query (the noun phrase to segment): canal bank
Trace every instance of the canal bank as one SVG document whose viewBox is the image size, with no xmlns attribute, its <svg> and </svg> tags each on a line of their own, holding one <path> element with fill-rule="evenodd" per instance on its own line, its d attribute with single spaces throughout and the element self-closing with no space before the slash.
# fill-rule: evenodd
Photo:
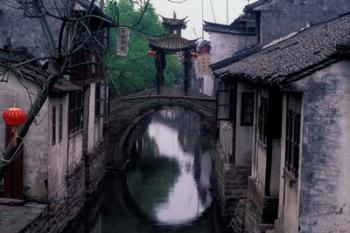
<svg viewBox="0 0 350 233">
<path fill-rule="evenodd" d="M 82 232 L 126 232 L 142 233 L 147 232 L 182 232 L 186 233 L 197 232 L 209 233 L 221 232 L 219 220 L 212 195 L 212 159 L 215 147 L 215 137 L 202 123 L 200 117 L 190 112 L 180 108 L 175 108 L 168 110 L 160 111 L 143 120 L 128 137 L 128 142 L 125 146 L 130 161 L 126 170 L 121 173 L 108 173 L 100 190 L 90 198 L 84 210 L 76 220 L 66 229 L 63 233 Z"/>
<path fill-rule="evenodd" d="M 84 198 L 79 201 L 79 205 L 84 206 L 78 217 L 74 218 L 63 231 L 63 233 L 107 233 L 111 232 L 140 233 L 150 232 L 217 233 L 223 232 L 213 195 L 213 168 L 212 159 L 215 154 L 215 134 L 205 126 L 199 116 L 181 108 L 172 108 L 154 114 L 142 120 L 128 137 L 125 147 L 129 161 L 127 168 L 121 172 L 109 172 L 101 182 L 96 192 L 90 194 L 86 193 Z M 11 215 L 13 223 L 19 228 L 5 229 L 9 232 L 16 233 L 49 232 L 50 229 L 57 229 L 51 232 L 60 232 L 52 223 L 48 205 L 42 204 L 20 203 L 16 206 L 8 206 L 8 212 L 16 213 L 20 215 Z M 67 209 L 64 214 L 69 215 L 71 210 Z M 89 165 L 98 164 L 90 161 Z M 7 214 L 3 210 L 1 214 Z M 90 158 L 99 158 L 95 156 Z"/>
</svg>

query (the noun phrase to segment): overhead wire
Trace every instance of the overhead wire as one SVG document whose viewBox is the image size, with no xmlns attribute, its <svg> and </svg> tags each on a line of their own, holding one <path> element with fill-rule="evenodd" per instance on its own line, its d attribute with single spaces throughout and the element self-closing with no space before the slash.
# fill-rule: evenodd
<svg viewBox="0 0 350 233">
<path fill-rule="evenodd" d="M 213 16 L 213 17 L 215 24 L 217 21 L 216 20 L 215 13 L 213 5 L 212 0 L 210 0 L 211 8 Z"/>
</svg>

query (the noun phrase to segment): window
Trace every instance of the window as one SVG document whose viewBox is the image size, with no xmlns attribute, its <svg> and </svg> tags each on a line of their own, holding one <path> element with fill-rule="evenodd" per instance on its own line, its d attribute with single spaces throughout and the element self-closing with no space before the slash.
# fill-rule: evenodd
<svg viewBox="0 0 350 233">
<path fill-rule="evenodd" d="M 287 97 L 287 108 L 286 131 L 286 146 L 285 150 L 286 154 L 285 166 L 287 170 L 291 172 L 298 178 L 299 166 L 300 143 L 301 123 L 301 95 L 294 94 L 296 95 L 291 95 Z"/>
<path fill-rule="evenodd" d="M 217 120 L 223 120 L 227 121 L 230 120 L 231 122 L 235 122 L 235 118 L 236 106 L 235 108 L 236 100 L 236 93 L 235 82 L 225 81 L 226 82 L 222 81 L 219 83 L 219 87 L 217 93 Z"/>
<path fill-rule="evenodd" d="M 268 99 L 262 96 L 259 108 L 258 121 L 258 126 L 259 142 L 260 142 L 265 145 L 267 144 L 267 126 L 268 108 Z"/>
<path fill-rule="evenodd" d="M 83 92 L 79 91 L 75 91 L 77 92 L 71 92 L 69 96 L 69 134 L 72 134 L 79 131 L 83 128 Z"/>
<path fill-rule="evenodd" d="M 241 125 L 253 125 L 254 115 L 254 93 L 252 93 L 244 92 L 243 94 L 242 92 L 241 105 Z"/>
<path fill-rule="evenodd" d="M 59 143 L 63 142 L 62 141 L 63 127 L 63 106 L 64 105 L 60 104 L 59 111 Z"/>
<path fill-rule="evenodd" d="M 217 91 L 217 119 L 220 120 L 228 120 L 229 118 L 229 100 L 230 95 L 229 90 L 226 89 L 223 81 L 222 80 L 219 84 L 219 87 Z"/>
<path fill-rule="evenodd" d="M 52 108 L 52 145 L 55 145 L 56 143 L 56 108 L 54 105 Z"/>
</svg>

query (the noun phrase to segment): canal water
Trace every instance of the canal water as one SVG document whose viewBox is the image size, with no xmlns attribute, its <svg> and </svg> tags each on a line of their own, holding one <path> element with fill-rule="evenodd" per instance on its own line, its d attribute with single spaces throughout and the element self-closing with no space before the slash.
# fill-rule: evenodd
<svg viewBox="0 0 350 233">
<path fill-rule="evenodd" d="M 154 113 L 137 126 L 129 138 L 126 148 L 129 160 L 128 167 L 125 172 L 108 173 L 100 189 L 89 200 L 84 211 L 67 228 L 64 233 L 146 233 L 168 232 L 199 233 L 221 233 L 220 226 L 212 194 L 212 158 L 214 150 L 214 137 L 213 132 L 209 130 L 199 116 L 182 108 L 173 108 Z"/>
</svg>

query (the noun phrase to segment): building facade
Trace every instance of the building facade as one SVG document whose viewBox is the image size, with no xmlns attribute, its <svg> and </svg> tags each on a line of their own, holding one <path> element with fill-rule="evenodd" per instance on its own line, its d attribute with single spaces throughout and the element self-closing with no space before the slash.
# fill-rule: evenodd
<svg viewBox="0 0 350 233">
<path fill-rule="evenodd" d="M 47 222 L 45 232 L 59 232 L 78 214 L 84 205 L 87 196 L 96 190 L 105 173 L 104 134 L 103 130 L 108 104 L 108 89 L 105 83 L 105 71 L 102 61 L 105 50 L 108 44 L 106 35 L 109 27 L 113 26 L 111 20 L 104 15 L 101 9 L 94 5 L 90 10 L 89 2 L 76 0 L 63 5 L 69 10 L 72 17 L 79 17 L 92 14 L 98 16 L 87 20 L 88 31 L 75 32 L 69 25 L 63 33 L 62 41 L 66 51 L 74 51 L 67 57 L 67 73 L 58 80 L 23 141 L 21 148 L 22 155 L 18 157 L 19 161 L 13 164 L 8 171 L 4 180 L 0 185 L 0 195 L 4 197 L 22 199 L 37 202 L 48 203 Z M 5 109 L 15 104 L 27 111 L 40 90 L 46 78 L 45 73 L 47 66 L 44 58 L 42 62 L 31 62 L 17 70 L 6 70 L 6 65 L 15 65 L 33 57 L 41 55 L 39 47 L 46 45 L 40 43 L 40 46 L 27 45 L 28 37 L 20 38 L 18 33 L 8 31 L 11 27 L 3 27 L 4 35 L 10 33 L 12 37 L 5 38 L 4 49 L 1 49 L 1 81 L 1 110 Z M 39 44 L 40 38 L 36 40 L 35 37 L 42 37 L 40 26 L 36 27 L 36 21 L 32 19 L 25 19 L 29 25 L 34 21 L 32 30 L 28 35 L 34 38 L 29 40 Z M 1 123 L 0 140 L 11 137 L 5 124 Z M 15 16 L 21 13 L 18 11 L 1 9 L 2 16 L 12 22 L 13 18 L 5 15 L 13 11 Z M 53 32 L 59 23 L 49 19 Z M 22 28 L 31 28 L 26 25 L 16 25 L 16 30 Z M 4 151 L 5 145 L 0 144 L 0 152 Z M 16 169 L 12 166 L 21 166 L 21 170 Z"/>
<path fill-rule="evenodd" d="M 346 232 L 350 227 L 349 222 L 350 210 L 346 207 L 349 200 L 345 194 L 349 187 L 348 182 L 343 179 L 348 175 L 349 166 L 347 153 L 348 121 L 348 89 L 349 63 L 348 58 L 350 35 L 349 13 L 331 20 L 305 29 L 291 37 L 284 39 L 232 64 L 215 71 L 217 77 L 235 82 L 253 86 L 254 104 L 254 113 L 252 153 L 252 172 L 248 181 L 248 191 L 244 222 L 244 232 L 281 232 L 285 233 L 304 232 Z M 246 110 L 241 99 L 242 105 L 235 110 L 242 114 Z"/>
<path fill-rule="evenodd" d="M 240 34 L 241 41 L 251 41 L 250 46 L 244 46 L 240 43 L 234 42 L 228 43 L 226 38 L 221 37 L 222 31 L 232 29 L 234 23 L 230 26 L 220 26 L 210 23 L 206 25 L 207 30 L 212 38 L 211 42 L 214 54 L 216 47 L 223 49 L 223 52 L 216 53 L 218 57 L 211 67 L 219 83 L 217 93 L 218 107 L 218 116 L 220 131 L 217 159 L 218 189 L 223 211 L 233 232 L 263 232 L 273 229 L 275 221 L 281 212 L 277 210 L 284 202 L 287 207 L 285 211 L 294 216 L 287 220 L 294 224 L 290 229 L 285 225 L 286 232 L 295 232 L 300 228 L 298 216 L 299 211 L 298 192 L 284 189 L 279 178 L 287 176 L 280 164 L 285 161 L 280 152 L 285 149 L 284 135 L 281 129 L 283 122 L 287 121 L 285 110 L 284 93 L 277 88 L 269 88 L 258 80 L 250 80 L 246 73 L 246 69 L 255 69 L 263 64 L 269 64 L 272 58 L 279 62 L 276 66 L 276 74 L 279 70 L 279 67 L 284 65 L 282 58 L 288 55 L 280 54 L 278 58 L 269 56 L 269 53 L 275 55 L 274 51 L 266 49 L 290 38 L 314 24 L 329 20 L 350 10 L 350 2 L 340 1 L 336 3 L 327 1 L 306 1 L 262 0 L 246 6 L 244 14 L 236 20 L 236 24 L 243 19 L 251 19 L 242 27 L 248 33 L 250 28 L 254 28 L 255 34 Z M 295 118 L 301 110 L 296 109 L 301 103 L 297 92 L 290 102 Z M 255 56 L 265 50 L 263 55 L 246 66 L 242 66 L 240 62 Z M 324 45 L 320 45 L 320 49 L 312 55 L 306 55 L 308 61 L 322 53 Z M 255 76 L 266 77 L 268 66 Z M 237 173 L 237 168 L 241 168 L 241 164 L 245 166 L 245 172 Z M 282 191 L 291 196 L 286 199 L 281 197 Z M 231 72 L 228 67 L 235 66 L 235 72 Z M 293 62 L 288 69 L 294 69 Z M 296 58 L 289 58 L 296 62 Z M 289 47 L 294 48 L 291 42 Z M 299 120 L 294 118 L 293 122 Z M 294 184 L 294 179 L 290 184 Z M 280 49 L 276 46 L 276 50 Z"/>
</svg>

